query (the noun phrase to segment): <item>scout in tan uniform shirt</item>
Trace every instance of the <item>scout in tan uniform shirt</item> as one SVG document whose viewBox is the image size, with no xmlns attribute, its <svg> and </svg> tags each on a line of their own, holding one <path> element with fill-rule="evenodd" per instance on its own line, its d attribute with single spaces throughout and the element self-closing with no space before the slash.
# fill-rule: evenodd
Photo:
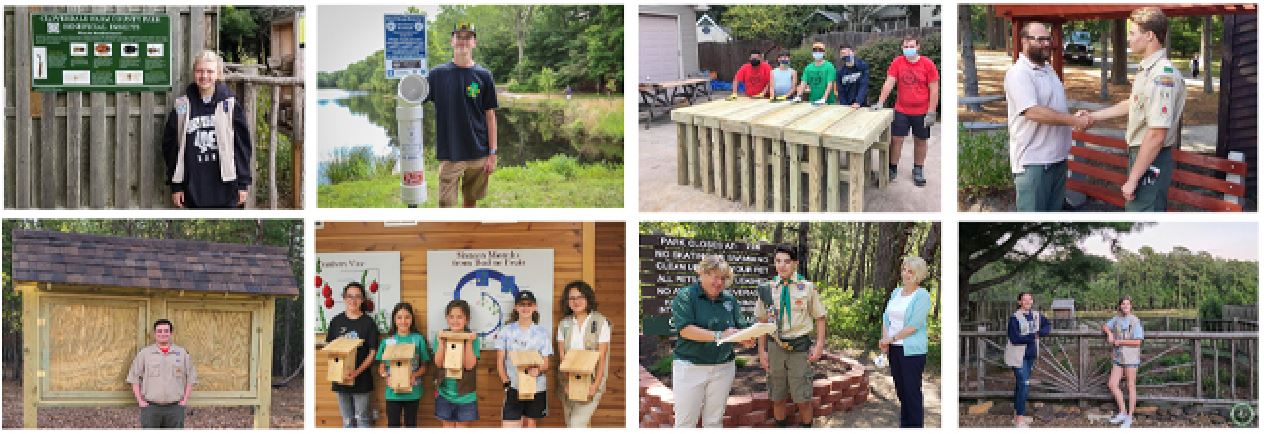
<svg viewBox="0 0 1264 434">
<path fill-rule="evenodd" d="M 813 374 L 810 363 L 817 361 L 822 354 L 825 340 L 826 310 L 813 283 L 805 280 L 795 272 L 799 265 L 796 250 L 788 245 L 778 245 L 775 251 L 774 262 L 778 275 L 760 291 L 766 293 L 757 300 L 755 310 L 758 320 L 762 322 L 775 322 L 778 326 L 773 337 L 763 336 L 758 339 L 759 357 L 761 367 L 768 371 L 768 383 L 769 397 L 773 402 L 773 417 L 779 426 L 787 426 L 785 401 L 789 397 L 797 404 L 801 427 L 810 427 L 813 419 L 812 396 L 812 384 Z M 770 298 L 771 302 L 765 303 L 764 298 Z M 811 334 L 815 330 L 815 340 Z"/>
<path fill-rule="evenodd" d="M 197 376 L 193 361 L 186 350 L 171 343 L 173 325 L 169 320 L 159 319 L 154 324 L 154 336 L 155 344 L 144 347 L 137 354 L 130 368 L 126 381 L 131 384 L 133 393 L 141 410 L 141 427 L 146 428 L 183 428 L 185 406 L 193 386 L 197 381 Z"/>
<path fill-rule="evenodd" d="M 1125 139 L 1129 147 L 1129 167 L 1126 181 L 1121 187 L 1126 211 L 1166 211 L 1167 193 L 1175 166 L 1172 154 L 1173 146 L 1179 143 L 1181 121 L 1186 93 L 1184 82 L 1178 70 L 1172 65 L 1162 44 L 1168 30 L 1167 18 L 1159 8 L 1146 7 L 1132 11 L 1128 32 L 1129 48 L 1142 56 L 1129 99 L 1106 109 L 1089 113 L 1096 121 L 1126 115 L 1128 119 Z"/>
</svg>

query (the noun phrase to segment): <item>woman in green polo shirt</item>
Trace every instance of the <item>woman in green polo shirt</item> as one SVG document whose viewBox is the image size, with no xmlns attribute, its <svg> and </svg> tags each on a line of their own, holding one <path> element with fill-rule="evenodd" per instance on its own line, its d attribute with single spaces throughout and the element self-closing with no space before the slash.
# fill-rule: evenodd
<svg viewBox="0 0 1264 434">
<path fill-rule="evenodd" d="M 411 361 L 412 373 L 412 388 L 410 393 L 397 393 L 393 387 L 385 387 L 385 396 L 388 427 L 417 426 L 417 416 L 423 388 L 419 380 L 425 372 L 425 362 L 430 359 L 425 340 L 416 327 L 414 312 L 410 303 L 402 302 L 396 304 L 391 314 L 392 324 L 387 336 L 380 341 L 375 360 L 381 361 L 388 346 L 399 344 L 413 344 L 415 353 Z M 384 378 L 388 378 L 387 363 L 378 363 L 378 373 Z"/>
<path fill-rule="evenodd" d="M 726 403 L 735 374 L 734 343 L 717 344 L 718 341 L 748 326 L 748 321 L 742 316 L 739 301 L 726 289 L 733 281 L 733 271 L 720 255 L 706 255 L 695 268 L 700 281 L 678 291 L 671 305 L 672 325 L 678 336 L 676 343 L 672 368 L 673 392 L 675 399 L 675 428 L 694 428 L 701 417 L 704 428 L 721 428 Z M 748 349 L 755 344 L 753 339 L 739 343 Z"/>
<path fill-rule="evenodd" d="M 927 275 L 927 264 L 921 257 L 905 257 L 901 269 L 902 285 L 893 290 L 883 315 L 882 339 L 878 342 L 881 351 L 888 354 L 891 374 L 901 406 L 900 415 L 900 427 L 922 427 L 924 414 L 921 384 L 928 346 L 927 327 L 927 318 L 931 305 L 930 293 L 920 285 Z"/>
</svg>

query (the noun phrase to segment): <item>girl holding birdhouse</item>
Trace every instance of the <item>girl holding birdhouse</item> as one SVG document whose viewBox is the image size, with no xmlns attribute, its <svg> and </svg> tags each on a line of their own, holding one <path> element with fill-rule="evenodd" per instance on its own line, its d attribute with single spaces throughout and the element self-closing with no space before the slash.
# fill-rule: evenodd
<svg viewBox="0 0 1264 434">
<path fill-rule="evenodd" d="M 448 327 L 433 337 L 435 363 L 440 372 L 435 407 L 436 417 L 443 422 L 444 428 L 469 427 L 470 422 L 478 419 L 475 370 L 478 360 L 481 341 L 477 334 L 471 333 L 468 327 L 471 314 L 470 305 L 466 301 L 458 299 L 449 302 L 445 308 L 445 319 Z"/>
<path fill-rule="evenodd" d="M 332 389 L 338 396 L 339 407 L 344 427 L 370 427 L 372 423 L 369 410 L 369 396 L 373 388 L 372 376 L 369 369 L 373 362 L 372 351 L 378 346 L 379 331 L 376 323 L 362 308 L 365 292 L 364 288 L 360 283 L 352 282 L 343 287 L 342 296 L 344 300 L 345 310 L 330 321 L 326 335 L 326 343 L 342 337 L 363 340 L 355 352 L 355 369 L 346 375 L 342 382 L 333 382 Z"/>
<path fill-rule="evenodd" d="M 564 359 L 568 351 L 578 350 L 595 351 L 598 355 L 596 367 L 586 399 L 575 399 L 567 393 L 562 393 L 562 399 L 565 423 L 569 427 L 588 427 L 593 414 L 598 406 L 605 388 L 608 371 L 608 357 L 612 331 L 610 322 L 601 314 L 595 311 L 597 304 L 594 288 L 586 282 L 577 280 L 567 284 L 562 292 L 563 317 L 558 325 L 558 357 Z M 568 376 L 562 375 L 561 380 L 562 390 L 568 390 Z"/>
<path fill-rule="evenodd" d="M 423 388 L 419 380 L 425 372 L 425 364 L 430 358 L 426 341 L 417 328 L 413 309 L 410 303 L 402 302 L 396 304 L 391 314 L 392 324 L 387 337 L 382 339 L 377 351 L 376 359 L 381 362 L 378 366 L 379 374 L 389 383 L 384 392 L 388 427 L 416 427 L 418 410 Z"/>
<path fill-rule="evenodd" d="M 552 353 L 551 330 L 546 326 L 540 325 L 536 299 L 532 292 L 523 290 L 516 294 L 514 310 L 510 314 L 509 321 L 497 335 L 494 346 L 497 350 L 497 371 L 506 391 L 502 414 L 502 427 L 536 427 L 538 420 L 547 416 L 547 397 L 546 393 L 547 379 L 544 375 L 549 366 L 547 359 Z"/>
</svg>

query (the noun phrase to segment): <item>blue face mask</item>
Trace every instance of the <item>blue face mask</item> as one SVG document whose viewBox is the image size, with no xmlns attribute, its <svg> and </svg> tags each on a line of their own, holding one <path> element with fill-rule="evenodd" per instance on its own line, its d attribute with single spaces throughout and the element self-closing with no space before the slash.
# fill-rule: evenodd
<svg viewBox="0 0 1264 434">
<path fill-rule="evenodd" d="M 913 57 L 917 56 L 917 49 L 915 48 L 903 48 L 903 55 L 907 57 Z"/>
<path fill-rule="evenodd" d="M 844 55 L 846 56 L 841 56 L 841 60 L 846 63 L 850 63 L 854 62 L 854 56 L 850 55 Z"/>
<path fill-rule="evenodd" d="M 812 52 L 812 57 L 816 60 L 820 60 L 824 58 L 824 53 L 822 52 Z"/>
</svg>

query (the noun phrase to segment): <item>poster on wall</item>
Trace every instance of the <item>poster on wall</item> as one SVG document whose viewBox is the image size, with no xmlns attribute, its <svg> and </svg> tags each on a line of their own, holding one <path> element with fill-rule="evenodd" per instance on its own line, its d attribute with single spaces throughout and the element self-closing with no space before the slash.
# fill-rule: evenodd
<svg viewBox="0 0 1264 434">
<path fill-rule="evenodd" d="M 365 289 L 365 298 L 362 307 L 376 322 L 380 331 L 384 333 L 388 331 L 390 310 L 400 301 L 400 252 L 356 252 L 316 253 L 316 275 L 314 283 L 318 302 L 318 312 L 316 326 L 316 333 L 325 333 L 330 319 L 346 310 L 341 292 L 351 282 L 360 283 Z"/>
<path fill-rule="evenodd" d="M 42 91 L 169 91 L 172 85 L 171 66 L 171 18 L 167 15 L 83 13 L 37 13 L 31 15 L 31 45 L 32 88 Z"/>
<path fill-rule="evenodd" d="M 492 340 L 507 321 L 514 307 L 514 298 L 519 291 L 529 290 L 535 295 L 541 323 L 552 329 L 554 261 L 554 251 L 550 249 L 466 249 L 462 250 L 428 250 L 427 255 L 427 336 L 447 327 L 443 309 L 451 300 L 460 299 L 467 301 L 471 308 L 470 330 L 477 333 L 486 341 Z"/>
</svg>

